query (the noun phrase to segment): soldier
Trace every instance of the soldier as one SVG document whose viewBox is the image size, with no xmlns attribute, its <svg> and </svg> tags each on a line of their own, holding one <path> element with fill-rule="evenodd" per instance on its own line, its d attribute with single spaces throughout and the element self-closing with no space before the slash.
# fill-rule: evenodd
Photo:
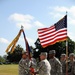
<svg viewBox="0 0 75 75">
<path fill-rule="evenodd" d="M 55 56 L 56 53 L 55 50 L 52 50 L 49 52 L 49 56 L 50 60 L 49 60 L 51 67 L 51 73 L 50 71 L 51 75 L 62 75 L 62 66 L 60 62 Z"/>
<path fill-rule="evenodd" d="M 32 54 L 31 56 L 31 61 L 33 69 L 34 68 L 36 68 L 37 64 L 37 62 L 35 58 L 34 59 Z"/>
<path fill-rule="evenodd" d="M 66 54 L 61 54 L 61 58 L 60 59 L 62 66 L 62 75 L 66 75 Z"/>
<path fill-rule="evenodd" d="M 38 69 L 39 75 L 51 75 L 50 72 L 51 68 L 50 64 L 47 59 L 47 53 L 46 52 L 42 52 L 40 55 L 40 59 L 41 61 L 39 63 Z"/>
<path fill-rule="evenodd" d="M 74 57 L 74 53 L 70 53 L 69 57 L 68 68 L 68 75 L 75 75 L 75 62 Z"/>
<path fill-rule="evenodd" d="M 30 73 L 33 75 L 34 75 L 34 73 L 37 69 L 36 70 L 37 64 L 37 62 L 35 58 L 34 59 L 32 55 L 31 54 L 31 59 L 30 63 L 31 63 L 30 69 Z"/>
<path fill-rule="evenodd" d="M 22 52 L 22 58 L 19 63 L 19 75 L 30 75 L 30 60 L 28 58 L 28 53 L 26 52 Z"/>
</svg>

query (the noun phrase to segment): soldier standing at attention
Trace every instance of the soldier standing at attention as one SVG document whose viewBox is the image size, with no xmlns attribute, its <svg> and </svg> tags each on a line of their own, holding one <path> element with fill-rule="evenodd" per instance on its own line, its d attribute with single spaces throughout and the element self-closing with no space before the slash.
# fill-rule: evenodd
<svg viewBox="0 0 75 75">
<path fill-rule="evenodd" d="M 30 75 L 30 60 L 28 58 L 28 53 L 26 52 L 22 52 L 22 58 L 19 62 L 19 75 Z"/>
<path fill-rule="evenodd" d="M 62 65 L 62 75 L 66 75 L 66 54 L 61 54 L 60 60 Z"/>
<path fill-rule="evenodd" d="M 62 66 L 60 62 L 55 56 L 56 53 L 55 50 L 51 50 L 49 53 L 49 59 L 50 57 L 49 61 L 51 66 L 51 73 L 50 71 L 51 75 L 62 75 Z"/>
<path fill-rule="evenodd" d="M 74 57 L 74 53 L 70 53 L 69 57 L 68 68 L 68 75 L 75 75 L 75 62 Z"/>
<path fill-rule="evenodd" d="M 49 61 L 47 59 L 47 53 L 46 52 L 42 52 L 40 55 L 40 60 L 42 61 L 39 62 L 38 71 L 39 75 L 52 75 L 50 73 L 51 67 Z"/>
</svg>

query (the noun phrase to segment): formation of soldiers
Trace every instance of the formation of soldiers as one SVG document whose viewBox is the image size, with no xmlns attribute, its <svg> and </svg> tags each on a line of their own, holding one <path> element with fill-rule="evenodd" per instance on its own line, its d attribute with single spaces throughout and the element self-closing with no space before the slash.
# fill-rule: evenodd
<svg viewBox="0 0 75 75">
<path fill-rule="evenodd" d="M 72 53 L 70 54 L 68 60 L 69 58 L 68 62 L 67 62 L 66 61 L 66 54 L 61 54 L 60 60 L 57 58 L 55 56 L 56 53 L 55 50 L 51 50 L 49 53 L 49 62 L 47 59 L 48 54 L 46 52 L 42 52 L 40 55 L 40 62 L 38 63 L 37 64 L 36 59 L 32 58 L 30 59 L 32 60 L 28 59 L 28 53 L 27 52 L 23 52 L 22 54 L 22 58 L 19 63 L 19 75 L 38 75 L 36 74 L 43 75 L 66 75 L 66 62 L 67 63 L 68 63 L 68 74 L 67 75 L 75 75 L 75 66 L 74 53 Z"/>
</svg>

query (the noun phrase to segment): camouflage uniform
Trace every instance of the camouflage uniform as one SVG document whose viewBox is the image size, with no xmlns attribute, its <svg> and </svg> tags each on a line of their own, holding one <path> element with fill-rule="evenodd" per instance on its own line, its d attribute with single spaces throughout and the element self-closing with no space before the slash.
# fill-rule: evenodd
<svg viewBox="0 0 75 75">
<path fill-rule="evenodd" d="M 31 58 L 31 64 L 33 68 L 36 68 L 37 64 L 37 62 L 35 58 Z"/>
<path fill-rule="evenodd" d="M 37 68 L 39 75 L 52 75 L 50 73 L 51 67 L 49 62 L 46 58 L 42 60 L 41 60 L 38 65 Z M 47 53 L 46 52 L 42 52 L 40 55 L 40 56 L 43 55 L 47 56 Z"/>
<path fill-rule="evenodd" d="M 66 75 L 66 59 L 62 60 L 62 58 L 60 61 L 62 65 L 62 75 Z M 66 54 L 61 54 L 61 59 L 62 57 L 66 58 Z"/>
<path fill-rule="evenodd" d="M 62 75 L 66 75 L 66 61 L 61 61 L 62 67 Z"/>
<path fill-rule="evenodd" d="M 39 75 L 50 75 L 50 73 L 51 67 L 47 59 L 44 59 L 46 60 L 42 60 L 39 64 L 39 68 L 38 66 L 39 71 Z"/>
<path fill-rule="evenodd" d="M 21 59 L 19 63 L 19 75 L 30 75 L 30 66 L 31 64 L 29 59 Z"/>
<path fill-rule="evenodd" d="M 59 60 L 55 57 L 55 52 L 56 54 L 55 50 L 51 50 L 49 53 L 49 55 L 50 55 L 54 56 L 49 60 L 49 62 L 51 66 L 51 73 L 50 71 L 51 75 L 62 75 L 62 66 Z"/>
<path fill-rule="evenodd" d="M 68 63 L 68 75 L 75 75 L 75 60 L 71 61 L 71 59 Z M 74 56 L 74 54 L 72 52 L 69 56 L 70 58 L 70 56 Z"/>
<path fill-rule="evenodd" d="M 31 58 L 31 62 L 30 60 L 31 66 L 29 67 L 34 68 L 34 71 L 38 70 L 37 69 L 37 62 L 35 58 Z"/>
<path fill-rule="evenodd" d="M 62 73 L 62 66 L 60 62 L 57 58 L 54 58 L 49 60 L 51 67 L 51 75 L 61 75 Z"/>
<path fill-rule="evenodd" d="M 68 75 L 75 75 L 75 61 L 69 61 L 68 64 Z"/>
</svg>

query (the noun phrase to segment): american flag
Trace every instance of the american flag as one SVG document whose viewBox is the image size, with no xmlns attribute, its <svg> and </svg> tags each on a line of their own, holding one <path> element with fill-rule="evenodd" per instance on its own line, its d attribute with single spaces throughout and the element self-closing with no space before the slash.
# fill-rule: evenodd
<svg viewBox="0 0 75 75">
<path fill-rule="evenodd" d="M 55 44 L 56 42 L 63 41 L 67 39 L 67 15 L 66 15 L 56 23 L 48 28 L 44 28 L 38 29 L 38 34 L 40 41 L 41 44 L 43 48 L 47 47 L 47 46 Z"/>
<path fill-rule="evenodd" d="M 24 31 L 23 29 L 24 41 L 25 39 L 26 50 L 28 53 L 29 59 L 31 59 L 31 56 L 32 52 L 29 45 L 25 35 Z"/>
</svg>

